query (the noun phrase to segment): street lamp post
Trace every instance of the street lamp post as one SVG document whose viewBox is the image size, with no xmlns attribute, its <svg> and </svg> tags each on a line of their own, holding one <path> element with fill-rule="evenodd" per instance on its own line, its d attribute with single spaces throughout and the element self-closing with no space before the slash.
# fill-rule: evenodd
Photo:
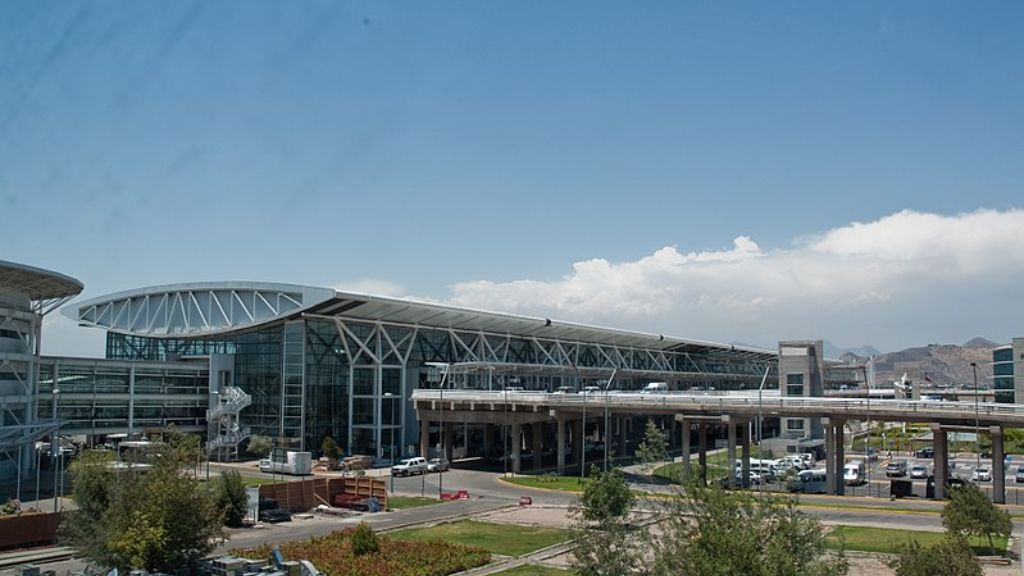
<svg viewBox="0 0 1024 576">
<path fill-rule="evenodd" d="M 54 388 L 52 392 L 52 404 L 53 416 L 56 423 L 51 443 L 51 455 L 54 472 L 54 480 L 53 484 L 54 496 L 54 513 L 59 512 L 58 505 L 59 498 L 58 489 L 58 479 L 59 469 L 58 462 L 60 447 L 59 439 L 60 433 L 59 402 L 60 389 Z"/>
<path fill-rule="evenodd" d="M 979 405 L 979 391 L 977 377 L 977 362 L 971 362 L 970 364 L 972 368 L 974 388 L 975 392 L 975 429 L 976 451 L 976 469 L 980 468 L 981 452 L 980 448 Z"/>
<path fill-rule="evenodd" d="M 580 478 L 580 483 L 584 483 L 586 470 L 586 444 L 585 440 L 586 434 L 586 412 L 588 391 L 582 384 L 579 369 L 574 363 L 573 365 L 577 378 L 578 385 L 582 389 L 583 397 L 583 406 L 581 427 L 580 450 L 581 455 Z"/>
<path fill-rule="evenodd" d="M 614 380 L 617 370 L 618 369 L 614 369 L 606 384 L 604 392 L 605 400 L 604 429 L 604 472 L 608 473 L 609 467 L 610 426 L 609 417 L 609 395 L 610 387 Z"/>
<path fill-rule="evenodd" d="M 394 441 L 394 425 L 396 418 L 395 410 L 394 408 L 397 403 L 393 400 L 388 400 L 392 405 L 391 414 L 392 418 L 390 431 L 391 431 L 389 446 L 389 455 L 392 466 L 395 464 L 394 451 L 395 446 Z M 390 476 L 390 491 L 394 494 L 394 475 L 393 472 Z M 386 398 L 393 398 L 395 394 L 387 392 L 382 395 Z"/>
<path fill-rule="evenodd" d="M 443 394 L 444 386 L 449 377 L 450 364 L 443 364 L 443 373 L 440 381 L 439 388 L 440 409 L 439 416 L 440 422 L 439 431 L 441 451 L 441 459 L 447 460 L 447 448 L 445 434 L 444 411 L 444 405 Z M 439 467 L 438 474 L 438 497 L 440 498 L 443 493 L 443 478 L 444 470 Z"/>
</svg>

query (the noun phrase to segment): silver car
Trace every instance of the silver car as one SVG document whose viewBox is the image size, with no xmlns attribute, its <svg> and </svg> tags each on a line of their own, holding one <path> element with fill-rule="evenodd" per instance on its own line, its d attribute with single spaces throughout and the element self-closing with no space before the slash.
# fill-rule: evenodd
<svg viewBox="0 0 1024 576">
<path fill-rule="evenodd" d="M 910 468 L 910 477 L 916 479 L 923 479 L 927 478 L 928 474 L 928 470 L 926 466 L 920 464 L 916 464 Z"/>
<path fill-rule="evenodd" d="M 448 471 L 450 467 L 449 463 L 446 459 L 438 458 L 433 458 L 428 461 L 427 468 L 427 472 L 435 472 Z"/>
</svg>

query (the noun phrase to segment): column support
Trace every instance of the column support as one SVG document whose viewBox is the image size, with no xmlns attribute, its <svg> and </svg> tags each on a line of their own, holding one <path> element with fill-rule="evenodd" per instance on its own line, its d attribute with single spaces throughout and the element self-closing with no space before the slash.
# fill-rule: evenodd
<svg viewBox="0 0 1024 576">
<path fill-rule="evenodd" d="M 845 482 L 843 478 L 843 471 L 845 467 L 844 436 L 844 421 L 840 420 L 830 420 L 835 429 L 833 433 L 834 437 L 835 445 L 836 462 L 835 466 L 836 472 L 836 487 L 835 494 L 840 495 L 845 495 Z M 865 462 L 865 466 L 870 466 L 869 462 Z M 868 485 L 868 491 L 870 496 L 870 485 Z"/>
<path fill-rule="evenodd" d="M 938 424 L 932 424 L 934 456 L 934 495 L 936 499 L 941 500 L 945 499 L 946 485 L 949 473 L 948 470 L 948 449 L 946 431 Z"/>
<path fill-rule="evenodd" d="M 727 484 L 730 489 L 736 488 L 736 449 L 737 439 L 736 434 L 737 432 L 735 423 L 730 419 L 726 419 L 727 435 Z"/>
<path fill-rule="evenodd" d="M 835 453 L 834 449 L 835 445 L 835 439 L 834 428 L 831 424 L 831 420 L 827 421 L 823 418 L 825 431 L 826 469 L 826 477 L 827 493 L 831 495 L 836 495 L 837 475 Z"/>
<path fill-rule="evenodd" d="M 420 422 L 420 456 L 429 459 L 430 435 L 430 421 L 426 419 L 422 419 Z"/>
<path fill-rule="evenodd" d="M 684 419 L 680 421 L 681 433 L 682 456 L 681 475 L 681 479 L 689 479 L 691 472 L 691 465 L 690 461 L 691 451 L 690 422 Z"/>
<path fill-rule="evenodd" d="M 442 431 L 443 438 L 442 440 L 444 455 L 442 456 L 450 462 L 453 460 L 453 447 L 452 445 L 454 424 L 450 421 L 443 424 Z"/>
<path fill-rule="evenodd" d="M 704 422 L 700 422 L 698 426 L 698 462 L 700 469 L 700 474 L 702 482 L 707 483 L 707 429 L 708 425 Z"/>
<path fill-rule="evenodd" d="M 1005 483 L 1005 472 L 1004 449 L 1002 426 L 991 426 L 990 431 L 992 442 L 992 450 L 993 502 L 997 504 L 1006 504 Z"/>
<path fill-rule="evenodd" d="M 742 473 L 741 480 L 741 484 L 743 488 L 750 488 L 750 443 L 750 427 L 749 422 L 743 422 L 736 425 L 740 428 L 741 440 L 741 469 Z"/>
<path fill-rule="evenodd" d="M 564 416 L 558 414 L 556 422 L 556 430 L 557 442 L 556 451 L 557 455 L 556 468 L 557 475 L 564 476 L 566 472 L 566 424 Z"/>
<path fill-rule="evenodd" d="M 618 417 L 619 431 L 618 456 L 622 457 L 627 456 L 627 425 L 625 416 Z"/>
<path fill-rule="evenodd" d="M 517 422 L 512 422 L 511 427 L 512 457 L 512 470 L 513 474 L 521 474 L 521 447 L 522 443 L 521 432 L 521 425 Z"/>
<path fill-rule="evenodd" d="M 532 424 L 532 444 L 533 454 L 532 465 L 535 470 L 538 471 L 542 468 L 542 453 L 544 428 L 545 424 L 542 422 L 536 422 Z"/>
</svg>

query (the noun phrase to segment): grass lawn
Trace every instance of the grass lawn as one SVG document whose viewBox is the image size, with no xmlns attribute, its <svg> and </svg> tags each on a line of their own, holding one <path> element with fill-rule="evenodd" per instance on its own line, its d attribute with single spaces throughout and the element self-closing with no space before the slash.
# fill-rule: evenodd
<svg viewBox="0 0 1024 576">
<path fill-rule="evenodd" d="M 836 548 L 841 538 L 845 539 L 846 550 L 886 553 L 893 553 L 897 544 L 904 543 L 913 540 L 926 547 L 940 542 L 945 537 L 944 533 L 840 525 L 835 527 L 827 537 L 827 546 Z M 988 548 L 987 539 L 971 538 L 970 542 L 976 554 L 983 555 L 991 554 Z M 995 538 L 993 541 L 998 555 L 1005 555 L 1007 540 L 1003 538 Z"/>
<path fill-rule="evenodd" d="M 390 496 L 388 499 L 388 507 L 393 510 L 398 510 L 421 507 L 444 503 L 445 502 L 436 498 L 413 496 Z"/>
<path fill-rule="evenodd" d="M 274 483 L 275 482 L 271 479 L 259 477 L 242 476 L 244 484 L 248 487 Z"/>
<path fill-rule="evenodd" d="M 465 520 L 424 528 L 410 528 L 387 534 L 389 538 L 400 540 L 427 541 L 441 540 L 445 542 L 482 548 L 492 553 L 511 556 L 518 556 L 568 540 L 571 534 L 569 530 L 516 525 L 505 525 L 469 520 Z"/>
<path fill-rule="evenodd" d="M 580 478 L 576 476 L 538 475 L 521 475 L 519 476 L 504 478 L 502 480 L 509 483 L 530 488 L 542 488 L 556 490 L 576 492 L 582 492 L 590 479 L 586 479 L 581 483 Z"/>
<path fill-rule="evenodd" d="M 493 576 L 571 576 L 573 573 L 567 570 L 537 565 L 525 565 L 497 573 Z"/>
</svg>

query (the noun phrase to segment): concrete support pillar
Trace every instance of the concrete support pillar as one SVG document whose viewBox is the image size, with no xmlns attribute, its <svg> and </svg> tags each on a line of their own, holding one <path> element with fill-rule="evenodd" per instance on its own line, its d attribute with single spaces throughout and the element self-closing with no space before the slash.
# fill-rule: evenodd
<svg viewBox="0 0 1024 576">
<path fill-rule="evenodd" d="M 486 460 L 493 456 L 494 452 L 495 436 L 495 424 L 485 424 L 483 431 L 483 442 L 482 453 L 485 460 Z"/>
<path fill-rule="evenodd" d="M 751 450 L 750 433 L 750 425 L 748 421 L 738 424 L 740 430 L 741 442 L 741 471 L 742 469 L 741 484 L 745 489 L 750 487 L 749 475 L 750 471 L 750 454 Z"/>
<path fill-rule="evenodd" d="M 690 477 L 691 469 L 690 457 L 691 453 L 690 422 L 684 419 L 680 421 L 681 434 L 682 458 L 681 470 L 682 472 L 681 477 L 685 479 Z"/>
<path fill-rule="evenodd" d="M 992 442 L 992 465 L 993 487 L 992 499 L 995 504 L 1006 504 L 1005 483 L 1005 471 L 1003 435 L 1001 426 L 991 426 L 990 431 Z"/>
<path fill-rule="evenodd" d="M 521 431 L 521 426 L 518 422 L 514 422 L 511 424 L 512 460 L 512 470 L 513 474 L 521 474 L 521 448 L 522 444 Z"/>
<path fill-rule="evenodd" d="M 532 444 L 533 460 L 532 465 L 534 469 L 539 471 L 542 467 L 543 437 L 545 424 L 542 422 L 537 422 L 532 425 Z"/>
<path fill-rule="evenodd" d="M 842 476 L 845 465 L 844 440 L 844 427 L 845 423 L 842 421 L 831 420 L 832 424 L 835 428 L 834 433 L 833 431 L 835 444 L 834 450 L 836 457 L 836 488 L 835 493 L 838 495 L 844 495 L 845 491 L 845 482 Z M 866 467 L 871 464 L 865 462 Z M 870 493 L 870 484 L 869 486 L 869 495 Z"/>
<path fill-rule="evenodd" d="M 572 463 L 576 466 L 581 466 L 583 461 L 583 452 L 585 440 L 584 437 L 584 423 L 582 419 L 573 420 L 572 437 Z"/>
<path fill-rule="evenodd" d="M 442 441 L 444 457 L 450 462 L 453 458 L 453 436 L 454 424 L 451 422 L 445 422 L 442 428 Z"/>
<path fill-rule="evenodd" d="M 419 438 L 420 442 L 420 457 L 429 458 L 430 438 L 430 422 L 426 419 L 420 419 L 420 434 Z"/>
<path fill-rule="evenodd" d="M 931 424 L 933 436 L 934 460 L 934 494 L 935 498 L 941 500 L 945 498 L 946 486 L 949 474 L 948 467 L 948 456 L 947 433 L 939 424 Z"/>
<path fill-rule="evenodd" d="M 727 433 L 727 475 L 728 479 L 727 483 L 729 488 L 731 489 L 736 487 L 736 453 L 737 435 L 736 423 L 731 420 L 726 421 Z"/>
<path fill-rule="evenodd" d="M 707 423 L 701 422 L 698 426 L 698 464 L 699 464 L 701 480 L 706 483 L 707 479 Z"/>
<path fill-rule="evenodd" d="M 556 455 L 556 471 L 558 475 L 565 475 L 566 471 L 566 423 L 564 417 L 560 415 L 557 417 L 556 432 Z"/>
<path fill-rule="evenodd" d="M 670 441 L 670 449 L 675 450 L 679 448 L 679 441 L 682 433 L 677 434 L 676 430 L 681 427 L 674 418 L 667 418 L 668 422 Z"/>
<path fill-rule="evenodd" d="M 626 457 L 628 453 L 627 448 L 628 444 L 627 439 L 627 418 L 623 416 L 618 418 L 619 433 L 618 446 L 618 455 L 621 457 Z"/>
<path fill-rule="evenodd" d="M 826 477 L 827 493 L 835 496 L 836 492 L 837 478 L 841 481 L 837 472 L 835 454 L 834 450 L 835 444 L 835 428 L 829 423 L 824 426 L 825 432 L 826 468 Z"/>
</svg>

